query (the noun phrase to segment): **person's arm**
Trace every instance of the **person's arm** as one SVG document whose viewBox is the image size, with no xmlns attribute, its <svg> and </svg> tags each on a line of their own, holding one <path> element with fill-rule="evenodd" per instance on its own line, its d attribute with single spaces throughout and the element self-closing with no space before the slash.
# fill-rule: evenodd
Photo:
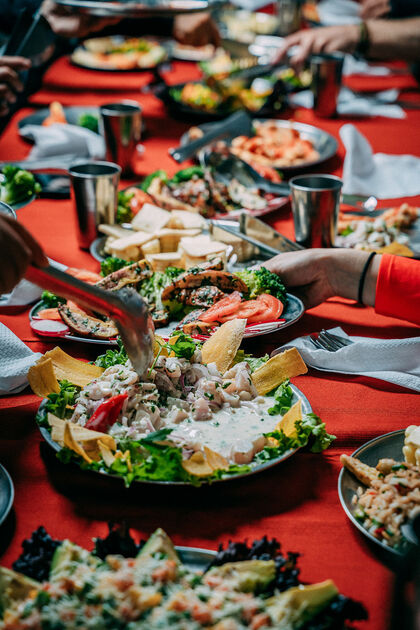
<svg viewBox="0 0 420 630">
<path fill-rule="evenodd" d="M 420 61 L 420 17 L 401 20 L 369 20 L 365 22 L 369 39 L 369 45 L 366 56 L 385 60 L 398 58 L 410 61 Z M 292 66 L 300 66 L 310 54 L 325 52 L 329 53 L 337 51 L 354 53 L 361 38 L 361 30 L 359 25 L 355 24 L 308 29 L 299 31 L 285 38 L 284 45 L 278 56 L 278 61 L 286 57 L 287 51 L 296 46 L 297 48 L 291 59 Z"/>
<path fill-rule="evenodd" d="M 358 300 L 359 287 L 361 275 L 369 257 L 369 252 L 357 250 L 335 249 L 314 249 L 280 254 L 263 265 L 279 275 L 291 292 L 300 297 L 308 309 L 316 306 L 331 297 L 338 296 Z M 384 254 L 374 256 L 368 267 L 363 286 L 362 297 L 363 304 L 373 306 L 378 313 L 410 321 L 420 325 L 420 263 L 414 260 Z"/>
<path fill-rule="evenodd" d="M 16 102 L 17 98 L 15 93 L 23 91 L 23 85 L 18 75 L 19 71 L 30 69 L 31 65 L 30 60 L 22 57 L 12 56 L 0 56 L 0 116 L 3 116 L 8 113 L 10 104 Z"/>
<path fill-rule="evenodd" d="M 0 215 L 0 294 L 10 292 L 18 282 L 22 279 L 29 264 L 32 263 L 42 267 L 48 265 L 48 260 L 39 244 L 23 226 L 15 220 L 6 216 Z"/>
<path fill-rule="evenodd" d="M 193 46 L 201 46 L 209 44 L 216 46 L 220 45 L 220 36 L 218 28 L 216 24 L 208 13 L 199 13 L 195 14 L 180 15 L 175 17 L 174 21 L 173 34 L 175 39 L 182 44 Z"/>
</svg>

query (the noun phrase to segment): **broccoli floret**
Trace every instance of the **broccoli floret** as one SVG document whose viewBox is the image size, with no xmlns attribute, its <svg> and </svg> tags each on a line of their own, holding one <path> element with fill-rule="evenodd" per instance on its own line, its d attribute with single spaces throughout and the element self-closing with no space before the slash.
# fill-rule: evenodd
<svg viewBox="0 0 420 630">
<path fill-rule="evenodd" d="M 43 291 L 42 296 L 41 294 L 41 299 L 46 309 L 47 308 L 55 308 L 62 304 L 66 302 L 66 300 L 48 291 Z"/>
<path fill-rule="evenodd" d="M 116 223 L 119 224 L 131 222 L 133 217 L 133 213 L 130 206 L 130 202 L 134 194 L 133 192 L 129 193 L 124 191 L 118 191 L 118 202 L 116 216 Z"/>
<path fill-rule="evenodd" d="M 36 180 L 33 174 L 25 170 L 20 169 L 17 167 L 8 165 L 3 168 L 2 173 L 4 177 L 4 181 L 0 185 L 0 200 L 11 205 L 24 201 L 41 191 L 41 186 Z"/>
<path fill-rule="evenodd" d="M 78 122 L 79 126 L 86 128 L 96 133 L 99 133 L 99 118 L 93 114 L 87 112 L 80 115 Z"/>
<path fill-rule="evenodd" d="M 284 304 L 287 302 L 286 289 L 280 278 L 274 273 L 263 267 L 258 268 L 260 269 L 250 270 L 245 270 L 234 273 L 245 282 L 249 289 L 248 297 L 251 299 L 263 293 L 267 293 L 272 295 L 278 299 Z"/>
<path fill-rule="evenodd" d="M 105 277 L 106 276 L 120 269 L 129 265 L 133 264 L 133 263 L 117 257 L 106 257 L 101 263 L 101 275 Z"/>
</svg>

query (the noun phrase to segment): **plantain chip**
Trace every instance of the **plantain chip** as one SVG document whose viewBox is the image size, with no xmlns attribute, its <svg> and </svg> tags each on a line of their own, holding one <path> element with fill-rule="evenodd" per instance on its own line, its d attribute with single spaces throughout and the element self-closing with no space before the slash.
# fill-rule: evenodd
<svg viewBox="0 0 420 630">
<path fill-rule="evenodd" d="M 182 463 L 183 468 L 190 474 L 199 477 L 205 477 L 209 476 L 213 473 L 213 469 L 208 462 L 205 456 L 201 451 L 196 451 L 188 460 L 184 460 Z"/>
<path fill-rule="evenodd" d="M 229 470 L 229 463 L 226 458 L 204 445 L 204 452 L 208 463 L 213 470 L 213 471 L 218 470 Z"/>
<path fill-rule="evenodd" d="M 201 350 L 203 364 L 215 363 L 220 373 L 223 374 L 229 369 L 239 348 L 242 341 L 246 323 L 246 319 L 235 319 L 226 322 L 214 333 L 205 342 Z"/>
<path fill-rule="evenodd" d="M 51 359 L 54 368 L 54 372 L 57 380 L 66 380 L 77 386 L 84 387 L 103 373 L 104 369 L 95 365 L 76 359 L 67 354 L 60 347 L 57 347 L 45 353 L 40 360 L 41 362 L 46 359 Z"/>
<path fill-rule="evenodd" d="M 114 462 L 116 458 L 115 454 L 112 451 L 107 444 L 105 444 L 100 438 L 97 443 L 99 448 L 100 453 L 104 462 L 107 467 L 111 467 Z"/>
<path fill-rule="evenodd" d="M 71 427 L 72 423 L 65 421 L 63 440 L 64 446 L 68 448 L 83 458 L 86 462 L 90 464 L 93 460 L 89 457 L 83 448 L 76 440 L 73 435 Z"/>
<path fill-rule="evenodd" d="M 34 394 L 42 398 L 46 397 L 51 393 L 60 393 L 60 386 L 56 376 L 51 358 L 45 358 L 45 354 L 36 364 L 30 367 L 27 375 L 30 386 Z"/>
<path fill-rule="evenodd" d="M 278 431 L 282 430 L 288 438 L 296 435 L 296 431 L 295 422 L 302 420 L 302 404 L 300 398 L 286 413 L 278 423 L 274 429 Z"/>
<path fill-rule="evenodd" d="M 254 372 L 251 377 L 259 395 L 264 395 L 273 390 L 286 380 L 298 375 L 306 373 L 308 369 L 300 354 L 296 348 L 291 348 L 271 358 Z"/>
</svg>

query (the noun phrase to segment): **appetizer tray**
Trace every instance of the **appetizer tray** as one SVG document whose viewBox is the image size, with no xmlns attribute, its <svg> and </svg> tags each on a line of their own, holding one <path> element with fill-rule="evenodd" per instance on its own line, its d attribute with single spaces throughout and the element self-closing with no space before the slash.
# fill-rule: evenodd
<svg viewBox="0 0 420 630">
<path fill-rule="evenodd" d="M 290 166 L 282 166 L 278 168 L 283 172 L 292 172 L 321 164 L 335 155 L 338 149 L 338 142 L 332 135 L 322 129 L 304 123 L 292 122 L 284 120 L 269 120 L 256 118 L 255 121 L 259 123 L 268 122 L 273 123 L 280 128 L 297 130 L 303 140 L 307 140 L 311 142 L 315 150 L 319 153 L 319 157 L 315 160 L 301 163 Z M 189 132 L 187 131 L 181 136 L 180 145 L 185 147 L 190 141 Z M 198 126 L 204 133 L 211 131 L 214 123 L 209 122 Z M 229 145 L 229 140 L 225 138 L 225 142 Z M 202 151 L 208 151 L 208 148 Z"/>
<path fill-rule="evenodd" d="M 375 467 L 379 460 L 385 458 L 389 458 L 400 462 L 403 457 L 402 449 L 404 445 L 404 440 L 405 430 L 398 430 L 378 437 L 371 440 L 354 451 L 351 456 L 357 458 L 363 463 L 369 466 Z M 346 514 L 355 527 L 370 541 L 394 555 L 400 556 L 402 552 L 383 543 L 369 532 L 356 518 L 355 513 L 358 507 L 352 503 L 353 497 L 357 496 L 357 489 L 363 485 L 352 473 L 342 467 L 338 481 L 338 492 L 341 504 Z"/>
<path fill-rule="evenodd" d="M 168 59 L 170 46 L 153 38 L 145 37 L 127 37 L 120 35 L 95 38 L 86 40 L 74 50 L 69 59 L 73 65 L 84 69 L 105 72 L 142 72 L 155 70 Z M 147 44 L 149 50 L 141 50 Z"/>
<path fill-rule="evenodd" d="M 304 314 L 304 306 L 301 300 L 291 294 L 287 293 L 288 302 L 281 316 L 281 320 L 272 322 L 248 325 L 245 330 L 244 338 L 250 338 L 275 333 L 296 323 Z M 83 343 L 106 346 L 112 346 L 116 347 L 118 344 L 116 339 L 111 339 L 103 340 L 79 336 L 69 333 L 62 336 L 51 335 L 51 338 Z M 166 339 L 176 328 L 178 322 L 175 321 L 167 326 L 157 329 L 155 332 Z M 30 321 L 36 318 L 37 312 L 45 307 L 40 300 L 32 308 L 29 314 Z M 206 339 L 207 337 L 194 335 L 194 338 L 202 339 Z M 46 338 L 50 337 L 42 335 Z"/>
<path fill-rule="evenodd" d="M 252 469 L 246 472 L 241 472 L 229 477 L 223 477 L 210 482 L 215 483 L 226 482 L 254 475 L 270 468 L 284 461 L 289 458 L 297 452 L 300 448 L 294 448 L 285 452 L 280 456 L 258 465 L 252 467 Z M 301 399 L 302 411 L 305 415 L 312 412 L 311 406 L 305 395 L 294 385 L 290 383 L 290 386 L 293 392 L 293 399 L 292 404 L 294 404 Z M 143 484 L 163 486 L 191 487 L 191 483 L 182 481 L 165 481 L 135 480 L 132 484 Z M 58 453 L 61 449 L 60 445 L 53 440 L 50 433 L 46 427 L 38 426 L 41 434 L 47 443 Z M 117 475 L 102 471 L 90 471 L 91 473 L 122 479 Z M 45 408 L 46 402 L 42 401 L 38 410 L 38 416 L 45 414 Z M 202 483 L 206 486 L 206 481 Z"/>
<path fill-rule="evenodd" d="M 10 511 L 13 503 L 14 497 L 14 488 L 13 483 L 9 474 L 4 467 L 0 463 L 0 525 L 4 522 Z"/>
<path fill-rule="evenodd" d="M 129 1 L 131 2 L 121 2 L 110 0 L 57 0 L 57 4 L 75 9 L 81 13 L 97 17 L 115 17 L 126 18 L 149 17 L 168 17 L 185 13 L 192 13 L 204 11 L 215 5 L 217 3 L 206 0 L 166 0 L 161 1 L 146 0 L 143 2 Z"/>
<path fill-rule="evenodd" d="M 69 124 L 76 125 L 80 125 L 80 120 L 82 116 L 87 115 L 93 116 L 99 119 L 99 108 L 91 106 L 71 106 L 63 108 L 66 119 Z M 46 118 L 51 114 L 49 108 L 42 108 L 26 116 L 19 120 L 18 127 L 19 132 L 25 125 L 34 125 L 41 126 Z M 25 139 L 25 136 L 21 136 Z"/>
</svg>

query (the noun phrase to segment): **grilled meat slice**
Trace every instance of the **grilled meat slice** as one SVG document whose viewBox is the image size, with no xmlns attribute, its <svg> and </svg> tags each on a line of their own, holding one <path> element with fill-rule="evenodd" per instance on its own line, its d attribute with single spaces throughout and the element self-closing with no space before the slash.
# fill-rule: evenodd
<svg viewBox="0 0 420 630">
<path fill-rule="evenodd" d="M 215 256 L 209 260 L 201 263 L 193 267 L 191 267 L 177 278 L 178 280 L 185 275 L 198 272 L 196 271 L 215 270 L 223 270 L 224 266 L 223 260 L 219 256 Z"/>
<path fill-rule="evenodd" d="M 248 287 L 240 278 L 228 272 L 212 270 L 200 271 L 190 270 L 180 276 L 163 290 L 161 297 L 162 301 L 165 301 L 177 298 L 180 291 L 184 289 L 192 289 L 210 285 L 215 286 L 222 290 L 227 292 L 238 291 L 244 293 L 248 293 Z"/>
<path fill-rule="evenodd" d="M 190 335 L 207 335 L 211 334 L 211 330 L 216 327 L 214 322 L 210 323 L 198 320 L 186 324 L 182 327 L 183 333 Z"/>
<path fill-rule="evenodd" d="M 196 289 L 188 290 L 184 290 L 186 294 L 185 300 L 183 300 L 184 303 L 191 306 L 204 307 L 209 307 L 227 295 L 216 286 L 204 286 Z"/>
<path fill-rule="evenodd" d="M 194 322 L 199 319 L 199 317 L 208 309 L 196 309 L 184 316 L 184 317 L 178 324 L 176 327 L 177 330 L 182 330 L 184 325 L 188 324 L 189 323 Z"/>
<path fill-rule="evenodd" d="M 111 320 L 103 321 L 94 317 L 92 317 L 71 308 L 66 305 L 59 305 L 58 310 L 60 315 L 65 324 L 69 327 L 72 332 L 80 336 L 89 337 L 100 339 L 108 339 L 118 336 L 118 330 Z"/>
<path fill-rule="evenodd" d="M 146 261 L 143 260 L 120 269 L 110 274 L 95 284 L 99 287 L 105 290 L 116 291 L 127 285 L 136 284 L 152 275 L 152 270 Z"/>
<path fill-rule="evenodd" d="M 156 328 L 157 327 L 162 327 L 168 324 L 169 322 L 169 313 L 166 309 L 162 309 L 160 310 L 154 310 L 151 314 L 153 322 Z"/>
</svg>

